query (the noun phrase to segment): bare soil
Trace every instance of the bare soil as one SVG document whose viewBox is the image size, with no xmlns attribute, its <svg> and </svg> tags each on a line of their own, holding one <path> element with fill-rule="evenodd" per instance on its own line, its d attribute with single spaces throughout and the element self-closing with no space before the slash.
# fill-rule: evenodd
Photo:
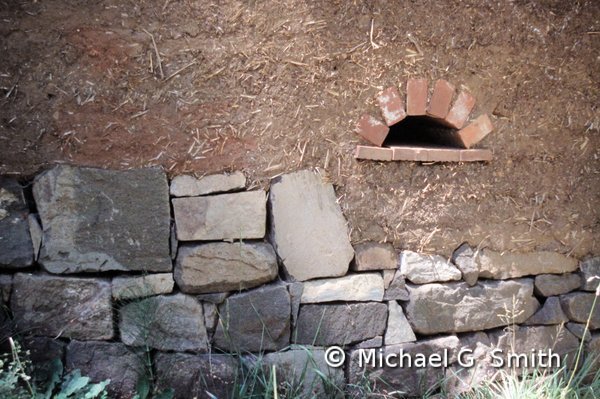
<svg viewBox="0 0 600 399">
<path fill-rule="evenodd" d="M 304 168 L 315 168 L 336 186 L 340 203 L 349 222 L 353 242 L 369 239 L 393 242 L 396 247 L 448 254 L 462 242 L 509 251 L 554 250 L 580 257 L 599 253 L 598 243 L 600 202 L 599 155 L 600 1 L 398 1 L 241 1 L 137 0 L 77 1 L 55 0 L 25 1 L 0 0 L 0 174 L 14 174 L 26 179 L 58 162 L 114 168 L 162 165 L 171 176 L 182 173 L 204 174 L 243 169 L 254 187 L 266 187 L 273 176 Z M 479 101 L 474 114 L 490 113 L 497 129 L 479 145 L 493 149 L 495 158 L 490 164 L 433 164 L 364 162 L 353 159 L 353 149 L 361 141 L 353 132 L 355 122 L 363 112 L 379 114 L 373 97 L 388 85 L 402 85 L 409 76 L 441 78 L 469 89 Z"/>
</svg>

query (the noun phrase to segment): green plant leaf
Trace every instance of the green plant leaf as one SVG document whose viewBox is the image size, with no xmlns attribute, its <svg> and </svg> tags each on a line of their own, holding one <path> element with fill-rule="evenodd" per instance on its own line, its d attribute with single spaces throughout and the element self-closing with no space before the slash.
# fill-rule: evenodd
<svg viewBox="0 0 600 399">
<path fill-rule="evenodd" d="M 139 378 L 136 385 L 136 389 L 137 393 L 136 397 L 140 399 L 147 399 L 150 392 L 150 382 L 147 376 L 148 375 L 142 374 Z"/>
<path fill-rule="evenodd" d="M 170 388 L 161 392 L 154 396 L 154 399 L 173 399 L 175 391 L 171 388 Z"/>
<path fill-rule="evenodd" d="M 100 397 L 106 397 L 106 393 L 105 390 L 108 385 L 109 385 L 110 381 L 110 379 L 106 380 L 96 384 L 92 384 L 89 388 L 88 392 L 85 394 L 84 399 L 93 399 L 101 395 Z"/>
</svg>

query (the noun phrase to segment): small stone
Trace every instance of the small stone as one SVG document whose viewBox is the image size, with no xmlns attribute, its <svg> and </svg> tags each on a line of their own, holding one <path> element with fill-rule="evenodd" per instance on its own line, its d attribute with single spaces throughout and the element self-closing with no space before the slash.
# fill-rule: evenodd
<svg viewBox="0 0 600 399">
<path fill-rule="evenodd" d="M 10 299 L 12 288 L 13 279 L 13 275 L 7 274 L 0 274 L 0 299 L 4 304 L 8 304 Z"/>
<path fill-rule="evenodd" d="M 383 244 L 375 242 L 367 242 L 355 245 L 355 260 L 352 269 L 356 271 L 366 271 L 390 269 L 395 270 L 397 267 L 397 258 L 395 250 L 391 244 Z"/>
<path fill-rule="evenodd" d="M 198 179 L 192 176 L 186 175 L 176 176 L 172 181 L 170 187 L 170 194 L 175 197 L 185 197 L 198 196 L 210 194 L 224 193 L 244 189 L 246 184 L 246 178 L 242 172 L 237 171 L 231 174 L 221 174 L 209 175 Z"/>
<path fill-rule="evenodd" d="M 236 291 L 255 287 L 273 280 L 277 277 L 278 269 L 276 255 L 270 244 L 262 242 L 252 243 L 235 242 L 235 243 L 216 242 L 197 245 L 185 245 L 180 248 L 175 267 L 174 276 L 178 286 L 184 292 L 194 294 L 229 291 Z"/>
<path fill-rule="evenodd" d="M 396 273 L 396 270 L 383 270 L 382 273 L 384 284 L 384 289 L 387 290 L 392 282 Z"/>
<path fill-rule="evenodd" d="M 424 284 L 434 282 L 456 281 L 461 279 L 461 272 L 453 265 L 449 263 L 442 257 L 438 255 L 425 255 L 410 251 L 402 251 L 400 259 L 400 271 L 410 282 L 417 284 Z"/>
<path fill-rule="evenodd" d="M 218 310 L 217 305 L 209 302 L 204 302 L 206 303 L 202 303 L 204 313 L 205 325 L 208 333 L 211 337 L 216 329 L 218 319 Z"/>
<path fill-rule="evenodd" d="M 261 190 L 229 194 L 222 194 L 214 196 L 175 198 L 172 201 L 176 225 L 177 238 L 181 241 L 259 239 L 265 236 L 266 214 L 266 199 L 265 192 Z"/>
<path fill-rule="evenodd" d="M 98 342 L 90 341 L 85 342 L 73 341 L 67 346 L 66 369 L 71 370 L 79 369 L 82 375 L 89 377 L 92 383 L 97 383 L 109 379 L 110 383 L 107 387 L 107 392 L 113 397 L 133 397 L 136 393 L 137 380 L 146 372 L 143 361 L 144 357 L 143 351 L 127 347 L 121 343 Z"/>
<path fill-rule="evenodd" d="M 301 306 L 296 328 L 296 344 L 309 344 L 321 346 L 340 345 L 349 345 L 384 334 L 387 320 L 387 306 L 381 303 L 370 302 L 366 303 L 312 305 L 305 305 Z"/>
<path fill-rule="evenodd" d="M 579 274 L 570 273 L 557 275 L 547 274 L 539 275 L 535 277 L 535 290 L 537 294 L 547 297 L 559 295 L 567 293 L 579 288 L 581 284 L 581 280 Z"/>
<path fill-rule="evenodd" d="M 476 260 L 476 256 L 475 252 L 467 243 L 463 243 L 460 247 L 455 250 L 452 256 L 452 261 L 458 268 L 461 272 L 464 280 L 470 286 L 474 286 L 477 282 L 479 275 L 479 271 L 478 266 Z"/>
<path fill-rule="evenodd" d="M 302 296 L 304 287 L 303 283 L 297 282 L 287 283 L 288 291 L 290 296 L 291 304 L 291 319 L 292 327 L 296 325 L 296 323 L 299 311 Z"/>
<path fill-rule="evenodd" d="M 405 280 L 404 276 L 400 271 L 396 271 L 392 281 L 389 286 L 386 290 L 384 294 L 384 300 L 387 301 L 394 300 L 407 301 L 410 299 L 408 290 L 406 288 Z"/>
<path fill-rule="evenodd" d="M 164 171 L 159 168 L 151 168 L 117 171 L 60 165 L 36 177 L 33 188 L 33 192 L 44 232 L 39 261 L 46 270 L 52 273 L 102 272 L 115 270 L 124 271 L 167 272 L 172 270 L 169 248 L 170 212 L 167 180 Z"/>
<path fill-rule="evenodd" d="M 388 305 L 388 321 L 385 336 L 385 346 L 417 341 L 416 337 L 401 308 L 396 301 L 390 301 Z"/>
<path fill-rule="evenodd" d="M 592 293 L 576 292 L 571 293 L 560 296 L 560 301 L 563 309 L 568 318 L 572 321 L 580 323 L 586 323 L 592 309 L 592 305 L 594 301 L 595 294 Z M 590 323 L 590 329 L 600 329 L 600 306 L 596 306 L 591 316 Z"/>
<path fill-rule="evenodd" d="M 174 282 L 172 273 L 162 273 L 158 274 L 151 274 L 143 276 L 127 277 L 122 276 L 113 278 L 112 283 L 112 297 L 116 300 L 122 300 L 140 298 L 155 295 L 172 293 L 174 286 Z"/>
<path fill-rule="evenodd" d="M 576 270 L 578 266 L 576 259 L 554 252 L 512 253 L 499 253 L 488 249 L 484 249 L 479 252 L 477 259 L 479 270 L 479 277 L 494 279 L 503 279 L 516 278 L 529 275 L 550 274 L 559 274 L 572 272 Z"/>
<path fill-rule="evenodd" d="M 122 342 L 130 346 L 147 346 L 160 350 L 187 351 L 206 352 L 208 348 L 208 341 L 202 305 L 194 297 L 182 294 L 176 294 L 169 296 L 155 296 L 125 305 L 120 310 L 120 318 L 119 327 Z"/>
<path fill-rule="evenodd" d="M 557 325 L 562 323 L 566 323 L 568 320 L 561 307 L 559 298 L 555 296 L 546 299 L 546 301 L 541 309 L 537 311 L 534 315 L 523 323 L 525 325 Z"/>
<path fill-rule="evenodd" d="M 27 220 L 29 211 L 24 197 L 22 188 L 16 180 L 2 177 L 0 177 L 0 269 L 18 269 L 30 266 L 33 262 L 34 258 L 32 241 L 29 232 L 29 225 Z"/>
<path fill-rule="evenodd" d="M 344 276 L 348 270 L 350 262 L 354 256 L 354 250 L 350 244 L 346 222 L 340 208 L 332 184 L 324 182 L 321 176 L 308 170 L 282 175 L 272 183 L 269 194 L 271 240 L 277 253 L 282 260 L 287 274 L 297 281 L 304 281 L 315 278 Z"/>
<path fill-rule="evenodd" d="M 174 398 L 178 399 L 197 398 L 229 398 L 240 380 L 237 375 L 238 360 L 229 355 L 213 354 L 196 355 L 181 353 L 156 353 L 154 360 L 156 371 L 157 391 L 164 391 L 168 389 L 174 389 Z"/>
<path fill-rule="evenodd" d="M 314 303 L 338 301 L 382 301 L 384 292 L 383 279 L 379 273 L 361 273 L 338 278 L 332 278 L 309 281 L 304 283 L 301 303 Z"/>
<path fill-rule="evenodd" d="M 291 305 L 289 293 L 285 285 L 281 284 L 275 284 L 230 296 L 219 308 L 220 319 L 214 337 L 215 346 L 225 350 L 240 352 L 254 352 L 279 350 L 289 345 L 290 331 L 290 313 Z"/>
<path fill-rule="evenodd" d="M 590 331 L 585 329 L 586 328 L 585 324 L 569 322 L 570 323 L 566 323 L 566 328 L 574 335 L 579 339 L 584 339 L 584 335 L 585 337 L 585 341 L 588 342 L 592 340 L 592 336 Z"/>
<path fill-rule="evenodd" d="M 383 346 L 383 337 L 381 336 L 376 336 L 376 337 L 360 342 L 353 347 L 353 349 L 361 349 L 378 348 L 382 346 Z"/>
<path fill-rule="evenodd" d="M 18 273 L 14 276 L 13 289 L 11 296 L 11 309 L 18 327 L 20 331 L 26 331 L 37 335 L 87 340 L 107 340 L 113 338 L 113 320 L 110 281 L 101 279 L 64 277 Z"/>
<path fill-rule="evenodd" d="M 598 287 L 600 283 L 600 257 L 594 257 L 596 258 L 591 258 L 584 261 L 580 263 L 581 277 L 582 280 L 581 285 L 581 290 L 595 292 Z"/>
<path fill-rule="evenodd" d="M 29 214 L 28 217 L 29 232 L 30 232 L 33 249 L 34 261 L 38 260 L 40 248 L 41 248 L 43 232 L 38 219 L 37 215 Z"/>
</svg>

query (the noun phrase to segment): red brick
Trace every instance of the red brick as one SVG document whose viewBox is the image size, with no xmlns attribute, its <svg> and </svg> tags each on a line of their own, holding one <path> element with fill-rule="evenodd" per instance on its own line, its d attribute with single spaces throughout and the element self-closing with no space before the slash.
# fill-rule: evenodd
<svg viewBox="0 0 600 399">
<path fill-rule="evenodd" d="M 415 116 L 420 115 L 426 115 L 428 95 L 428 79 L 408 79 L 407 84 L 407 115 Z"/>
<path fill-rule="evenodd" d="M 458 131 L 458 136 L 462 142 L 465 148 L 469 148 L 479 142 L 493 130 L 493 126 L 491 120 L 487 114 L 483 114 L 473 121 L 467 126 Z"/>
<path fill-rule="evenodd" d="M 406 116 L 404 102 L 397 88 L 393 87 L 389 87 L 383 91 L 378 95 L 377 100 L 381 109 L 382 115 L 389 127 L 403 120 Z"/>
<path fill-rule="evenodd" d="M 428 161 L 433 162 L 460 162 L 460 154 L 461 150 L 454 148 L 433 148 L 428 150 Z"/>
<path fill-rule="evenodd" d="M 391 148 L 375 147 L 358 145 L 355 154 L 355 158 L 360 159 L 364 159 L 382 161 L 391 161 L 392 159 L 393 152 Z"/>
<path fill-rule="evenodd" d="M 466 150 L 460 150 L 460 161 L 463 162 L 486 161 L 491 161 L 493 156 L 492 155 L 492 151 L 488 149 L 470 149 Z"/>
<path fill-rule="evenodd" d="M 445 118 L 445 122 L 450 126 L 457 129 L 461 129 L 464 125 L 468 119 L 471 112 L 475 104 L 475 98 L 469 93 L 463 90 L 458 96 L 452 107 Z"/>
<path fill-rule="evenodd" d="M 380 147 L 383 143 L 389 132 L 389 127 L 382 122 L 378 119 L 370 115 L 364 114 L 357 123 L 356 130 L 357 133 L 368 141 L 375 145 Z"/>
<path fill-rule="evenodd" d="M 441 79 L 436 81 L 431 99 L 429 103 L 428 114 L 433 117 L 442 119 L 446 117 L 450 108 L 455 89 L 453 85 L 445 80 Z"/>
</svg>

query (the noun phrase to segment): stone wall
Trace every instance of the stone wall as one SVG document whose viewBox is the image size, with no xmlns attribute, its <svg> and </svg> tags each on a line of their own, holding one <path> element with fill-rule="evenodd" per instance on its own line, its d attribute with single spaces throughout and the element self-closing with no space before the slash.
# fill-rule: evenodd
<svg viewBox="0 0 600 399">
<path fill-rule="evenodd" d="M 321 390 L 315 368 L 341 385 L 358 383 L 366 375 L 381 389 L 400 390 L 417 396 L 443 378 L 457 373 L 464 380 L 483 380 L 493 372 L 488 354 L 491 348 L 529 353 L 532 348 L 551 349 L 571 361 L 582 338 L 591 353 L 600 347 L 600 307 L 591 315 L 591 332 L 582 335 L 599 282 L 592 277 L 600 275 L 600 257 L 578 260 L 555 252 L 503 253 L 461 244 L 451 258 L 405 250 L 399 252 L 389 244 L 373 242 L 350 243 L 347 225 L 332 185 L 310 170 L 280 176 L 272 181 L 269 191 L 247 189 L 243 173 L 203 177 L 178 176 L 169 183 L 164 171 L 156 168 L 122 171 L 58 166 L 37 176 L 30 191 L 8 178 L 0 179 L 0 291 L 7 313 L 2 315 L 2 335 L 18 334 L 37 362 L 60 356 L 69 368 L 79 368 L 95 380 L 112 379 L 111 392 L 118 397 L 132 397 L 138 379 L 149 365 L 140 354 L 149 353 L 157 385 L 175 388 L 178 397 L 212 394 L 226 398 L 240 366 L 233 353 L 250 360 L 262 352 L 264 365 L 277 365 L 281 379 L 294 377 L 312 355 L 306 390 Z M 378 348 L 377 354 L 447 354 L 448 367 L 360 367 L 360 356 L 369 348 Z M 333 345 L 343 348 L 346 360 L 338 369 L 325 364 L 325 350 Z M 479 366 L 462 370 L 457 361 L 464 348 L 471 348 Z M 459 379 L 450 379 L 454 390 L 464 389 Z"/>
</svg>

